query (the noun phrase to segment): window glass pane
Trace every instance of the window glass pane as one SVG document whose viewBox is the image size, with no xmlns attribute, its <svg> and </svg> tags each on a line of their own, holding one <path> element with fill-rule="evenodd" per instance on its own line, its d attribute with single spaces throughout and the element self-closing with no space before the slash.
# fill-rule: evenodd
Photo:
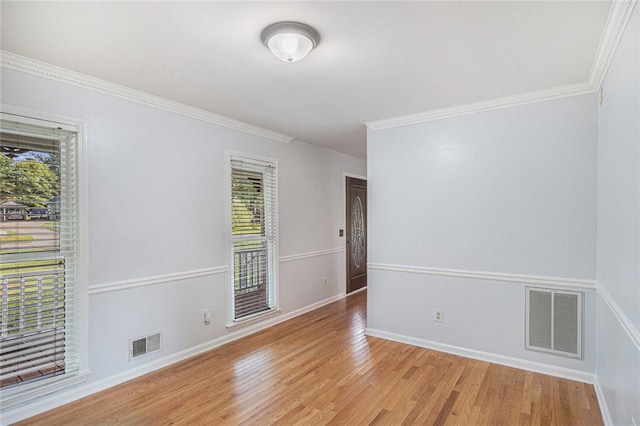
<svg viewBox="0 0 640 426">
<path fill-rule="evenodd" d="M 58 141 L 2 131 L 0 135 L 0 254 L 8 254 L 49 251 L 59 251 L 60 247 L 59 227 L 60 213 L 60 179 L 61 175 L 60 146 Z"/>
<path fill-rule="evenodd" d="M 266 243 L 261 241 L 248 241 L 234 244 L 234 310 L 236 319 L 244 316 L 270 309 L 268 294 L 268 252 Z"/>
<path fill-rule="evenodd" d="M 232 204 L 232 235 L 264 235 L 265 231 L 264 226 L 264 199 L 263 180 L 262 173 L 249 171 L 245 171 L 240 169 L 234 169 L 232 176 L 232 189 L 233 193 Z"/>
<path fill-rule="evenodd" d="M 233 319 L 236 320 L 268 311 L 275 306 L 275 293 L 274 289 L 275 273 L 275 202 L 275 166 L 271 164 L 259 164 L 243 159 L 232 159 L 231 179 L 232 191 L 232 237 L 233 257 L 232 261 L 233 277 L 232 300 Z"/>
<path fill-rule="evenodd" d="M 7 388 L 64 374 L 75 369 L 73 347 L 71 337 L 75 331 L 69 316 L 74 314 L 75 276 L 75 135 L 65 131 L 2 120 L 0 133 L 0 356 L 2 363 L 0 370 L 0 387 Z"/>
</svg>

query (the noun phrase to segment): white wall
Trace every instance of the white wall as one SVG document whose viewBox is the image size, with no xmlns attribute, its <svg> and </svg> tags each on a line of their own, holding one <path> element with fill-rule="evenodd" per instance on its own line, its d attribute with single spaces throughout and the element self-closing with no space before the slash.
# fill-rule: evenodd
<svg viewBox="0 0 640 426">
<path fill-rule="evenodd" d="M 640 9 L 636 6 L 613 60 L 604 83 L 604 102 L 599 108 L 598 125 L 598 284 L 600 296 L 598 297 L 597 376 L 614 424 L 631 424 L 633 417 L 636 424 L 640 425 L 640 317 Z"/>
<path fill-rule="evenodd" d="M 369 333 L 454 350 L 470 356 L 488 356 L 495 360 L 529 367 L 544 370 L 537 362 L 553 367 L 558 375 L 558 367 L 594 373 L 596 229 L 596 166 L 597 100 L 594 94 L 567 98 L 418 124 L 368 132 L 369 235 Z M 579 360 L 524 350 L 525 283 L 506 274 L 543 277 L 548 281 L 584 284 L 585 300 L 585 327 L 584 360 Z M 433 312 L 437 308 L 445 311 L 443 324 L 433 322 Z"/>
<path fill-rule="evenodd" d="M 338 237 L 338 230 L 344 227 L 344 173 L 366 175 L 366 161 L 298 142 L 284 144 L 62 83 L 7 69 L 2 70 L 2 103 L 85 120 L 88 125 L 89 241 L 89 366 L 92 372 L 86 388 L 91 389 L 121 380 L 155 362 L 178 357 L 192 350 L 221 341 L 243 330 L 228 331 L 224 325 L 229 320 L 228 273 L 207 272 L 194 278 L 188 278 L 191 272 L 227 266 L 229 253 L 225 154 L 227 150 L 273 158 L 279 162 L 279 255 L 287 260 L 280 264 L 279 294 L 283 316 L 345 292 L 344 238 Z M 128 360 L 128 340 L 159 331 L 163 333 L 163 351 L 132 362 Z M 115 291 L 103 291 L 105 286 L 135 280 L 148 285 L 148 278 L 180 273 L 162 283 Z M 213 309 L 213 324 L 207 327 L 201 323 L 202 308 Z M 295 258 L 304 253 L 312 253 L 311 257 Z M 328 277 L 328 285 L 323 286 L 323 277 Z"/>
</svg>

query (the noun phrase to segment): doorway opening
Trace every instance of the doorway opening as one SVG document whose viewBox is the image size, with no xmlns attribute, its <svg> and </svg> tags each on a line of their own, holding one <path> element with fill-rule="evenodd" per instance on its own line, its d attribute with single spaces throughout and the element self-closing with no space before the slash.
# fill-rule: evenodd
<svg viewBox="0 0 640 426">
<path fill-rule="evenodd" d="M 367 181 L 363 179 L 346 176 L 346 212 L 345 216 L 346 238 L 346 292 L 350 293 L 367 286 Z"/>
</svg>

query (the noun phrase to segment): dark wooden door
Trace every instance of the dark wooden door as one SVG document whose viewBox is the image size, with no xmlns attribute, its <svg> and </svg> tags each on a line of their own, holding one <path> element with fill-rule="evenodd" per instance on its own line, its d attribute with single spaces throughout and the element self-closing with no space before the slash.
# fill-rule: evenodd
<svg viewBox="0 0 640 426">
<path fill-rule="evenodd" d="M 347 267 L 346 288 L 347 293 L 357 290 L 367 285 L 367 181 L 355 178 L 346 177 L 346 263 Z"/>
</svg>

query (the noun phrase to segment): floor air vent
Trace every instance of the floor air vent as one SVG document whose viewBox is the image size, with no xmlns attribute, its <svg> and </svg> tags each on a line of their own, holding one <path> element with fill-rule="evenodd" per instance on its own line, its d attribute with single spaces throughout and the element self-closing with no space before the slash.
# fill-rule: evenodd
<svg viewBox="0 0 640 426">
<path fill-rule="evenodd" d="M 161 334 L 157 333 L 149 336 L 138 338 L 139 339 L 130 340 L 130 345 L 129 356 L 130 360 L 155 352 L 160 351 L 161 347 Z"/>
<path fill-rule="evenodd" d="M 577 358 L 582 358 L 582 311 L 583 293 L 577 292 L 527 287 L 526 294 L 526 340 L 525 345 L 526 349 L 541 351 Z"/>
</svg>

